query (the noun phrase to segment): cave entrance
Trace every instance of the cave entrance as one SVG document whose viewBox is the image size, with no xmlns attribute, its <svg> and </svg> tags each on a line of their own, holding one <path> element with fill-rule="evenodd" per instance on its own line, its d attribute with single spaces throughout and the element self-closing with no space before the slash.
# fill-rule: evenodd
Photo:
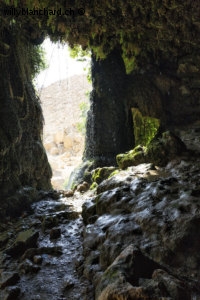
<svg viewBox="0 0 200 300">
<path fill-rule="evenodd" d="M 89 106 L 89 93 L 91 89 L 91 85 L 87 79 L 88 73 L 89 58 L 83 57 L 82 59 L 70 57 L 70 51 L 67 44 L 63 45 L 58 43 L 54 44 L 47 38 L 42 46 L 46 54 L 46 62 L 48 67 L 43 71 L 39 75 L 36 79 L 36 86 L 41 102 L 44 118 L 43 143 L 46 150 L 49 162 L 53 171 L 52 184 L 55 189 L 61 189 L 65 188 L 71 171 L 81 163 L 84 148 L 85 134 L 85 129 L 86 113 Z"/>
</svg>

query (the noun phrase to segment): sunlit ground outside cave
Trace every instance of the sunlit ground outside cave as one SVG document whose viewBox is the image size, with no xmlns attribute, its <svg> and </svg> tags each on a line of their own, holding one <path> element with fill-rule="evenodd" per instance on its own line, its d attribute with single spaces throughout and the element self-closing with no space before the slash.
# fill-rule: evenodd
<svg viewBox="0 0 200 300">
<path fill-rule="evenodd" d="M 52 180 L 52 185 L 54 189 L 62 189 L 66 188 L 69 177 L 71 173 L 81 162 L 84 148 L 85 134 L 85 124 L 87 111 L 89 107 L 89 95 L 91 88 L 91 84 L 88 80 L 90 61 L 89 57 L 85 57 L 81 59 L 70 57 L 69 49 L 67 45 L 53 44 L 48 40 L 44 40 L 43 47 L 46 53 L 45 56 L 47 67 L 44 71 L 42 71 L 36 79 L 36 86 L 41 101 L 44 118 L 43 141 L 53 173 Z"/>
</svg>

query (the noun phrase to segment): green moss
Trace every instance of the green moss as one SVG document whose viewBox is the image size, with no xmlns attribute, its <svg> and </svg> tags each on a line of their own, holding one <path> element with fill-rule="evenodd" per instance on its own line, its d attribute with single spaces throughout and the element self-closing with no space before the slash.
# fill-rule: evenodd
<svg viewBox="0 0 200 300">
<path fill-rule="evenodd" d="M 118 174 L 120 170 L 118 169 L 117 169 L 111 173 L 108 178 L 110 178 Z"/>
<path fill-rule="evenodd" d="M 165 166 L 169 161 L 173 159 L 177 156 L 179 156 L 186 151 L 186 147 L 184 143 L 176 136 L 170 131 L 165 131 L 167 132 L 160 133 L 154 138 L 151 141 L 146 147 L 139 145 L 132 150 L 126 153 L 117 155 L 116 158 L 119 168 L 124 169 L 130 166 L 134 166 L 139 164 L 149 162 L 147 163 L 152 163 L 159 166 Z"/>
<path fill-rule="evenodd" d="M 93 171 L 92 176 L 92 181 L 95 183 L 99 184 L 104 180 L 110 177 L 111 174 L 116 171 L 116 168 L 114 167 L 104 167 L 102 168 L 98 168 Z"/>
<path fill-rule="evenodd" d="M 104 280 L 110 284 L 111 283 L 116 280 L 120 277 L 119 274 L 120 273 L 117 267 L 113 267 L 108 269 L 104 272 L 103 277 L 103 282 Z"/>
<path fill-rule="evenodd" d="M 30 229 L 19 233 L 16 239 L 16 242 L 25 242 L 30 238 L 32 237 L 35 232 L 33 229 Z"/>
<path fill-rule="evenodd" d="M 124 169 L 128 168 L 126 167 L 137 165 L 144 162 L 145 158 L 145 154 L 146 148 L 141 146 L 142 145 L 139 145 L 132 150 L 126 153 L 122 154 L 118 154 L 116 157 L 117 163 L 119 167 L 119 168 Z"/>
<path fill-rule="evenodd" d="M 86 131 L 86 123 L 87 113 L 89 109 L 89 101 L 86 102 L 84 101 L 79 104 L 80 111 L 80 115 L 81 121 L 77 123 L 76 122 L 76 126 L 78 130 L 81 134 L 85 135 Z"/>
<path fill-rule="evenodd" d="M 176 61 L 177 57 L 183 57 L 184 55 L 198 51 L 200 38 L 199 33 L 199 3 L 191 0 L 185 1 L 155 1 L 153 0 L 145 2 L 141 0 L 133 1 L 117 1 L 105 1 L 96 1 L 89 3 L 85 2 L 83 14 L 76 14 L 76 18 L 72 20 L 66 16 L 50 14 L 42 18 L 38 15 L 20 16 L 20 18 L 11 14 L 2 19 L 1 28 L 15 27 L 19 28 L 28 39 L 36 37 L 41 32 L 45 32 L 55 41 L 63 40 L 68 42 L 70 46 L 81 45 L 84 50 L 89 48 L 96 54 L 98 58 L 104 58 L 116 47 L 121 46 L 126 61 L 129 61 L 128 69 L 138 64 L 145 66 L 149 61 L 157 63 L 164 58 L 172 61 Z M 63 12 L 66 8 L 66 2 L 72 10 L 76 11 L 80 6 L 81 1 L 76 0 L 72 1 L 65 1 L 59 0 L 55 2 L 46 0 L 37 1 L 37 8 L 42 9 L 47 6 L 50 10 L 61 8 Z M 1 0 L 1 9 L 9 8 L 12 2 L 16 8 L 21 8 L 21 1 L 17 0 L 13 1 Z M 26 0 L 22 2 L 25 8 L 33 9 L 31 0 Z M 78 50 L 75 46 L 75 55 Z M 135 56 L 137 62 L 133 61 Z"/>
<path fill-rule="evenodd" d="M 156 118 L 153 118 L 145 116 L 143 117 L 139 110 L 136 108 L 132 108 L 133 122 L 134 126 L 134 130 L 135 142 L 136 146 L 138 145 L 147 146 L 150 142 L 155 136 L 160 126 L 160 120 Z"/>
<path fill-rule="evenodd" d="M 98 186 L 99 185 L 95 182 L 94 181 L 90 187 L 90 190 L 95 190 Z"/>
</svg>

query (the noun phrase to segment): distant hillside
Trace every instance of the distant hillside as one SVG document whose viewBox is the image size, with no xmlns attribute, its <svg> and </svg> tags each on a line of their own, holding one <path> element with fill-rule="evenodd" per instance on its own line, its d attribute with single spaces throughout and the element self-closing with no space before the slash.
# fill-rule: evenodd
<svg viewBox="0 0 200 300">
<path fill-rule="evenodd" d="M 64 80 L 56 82 L 47 87 L 46 87 L 39 91 L 45 122 L 43 135 L 44 145 L 47 151 L 48 157 L 53 170 L 53 183 L 55 188 L 63 188 L 63 183 L 69 175 L 74 167 L 76 167 L 81 161 L 84 145 L 84 136 L 78 130 L 78 124 L 82 122 L 81 111 L 81 104 L 88 103 L 88 93 L 91 89 L 91 85 L 87 80 L 86 74 L 76 75 Z"/>
<path fill-rule="evenodd" d="M 50 137 L 61 129 L 70 127 L 74 127 L 76 123 L 80 121 L 80 115 L 81 113 L 79 105 L 83 102 L 88 101 L 88 97 L 86 95 L 87 91 L 91 90 L 91 84 L 88 82 L 85 74 L 80 75 L 75 75 L 67 79 L 60 81 L 56 82 L 45 88 L 39 91 L 41 100 L 44 117 L 45 118 L 44 137 L 45 139 Z"/>
</svg>

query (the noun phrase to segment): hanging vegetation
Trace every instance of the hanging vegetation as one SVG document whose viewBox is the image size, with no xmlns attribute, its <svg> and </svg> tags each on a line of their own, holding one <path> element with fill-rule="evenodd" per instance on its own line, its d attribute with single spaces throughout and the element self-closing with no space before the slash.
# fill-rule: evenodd
<svg viewBox="0 0 200 300">
<path fill-rule="evenodd" d="M 155 136 L 159 128 L 160 124 L 160 123 L 159 119 L 145 116 L 143 116 L 137 108 L 132 108 L 133 122 L 133 126 L 135 141 L 135 145 L 138 146 L 138 145 L 147 146 Z"/>
<path fill-rule="evenodd" d="M 91 50 L 93 62 L 93 78 L 94 92 L 92 96 L 93 104 L 90 111 L 91 123 L 88 122 L 87 128 L 93 128 L 87 135 L 91 143 L 86 145 L 85 158 L 97 156 L 97 163 L 113 162 L 115 153 L 126 151 L 125 145 L 132 145 L 133 141 L 129 139 L 130 121 L 125 109 L 126 95 L 130 94 L 131 107 L 137 107 L 143 115 L 160 118 L 160 112 L 168 115 L 168 121 L 178 122 L 187 115 L 190 122 L 198 112 L 197 108 L 189 110 L 191 106 L 190 98 L 198 104 L 199 98 L 199 59 L 198 55 L 200 44 L 200 5 L 198 1 L 187 0 L 183 1 L 177 0 L 121 0 L 117 1 L 111 0 L 56 0 L 0 0 L 0 67 L 2 75 L 0 83 L 1 90 L 0 101 L 0 186 L 2 195 L 7 195 L 25 186 L 45 189 L 50 188 L 50 182 L 51 172 L 41 140 L 43 118 L 39 101 L 35 94 L 31 81 L 42 65 L 42 58 L 39 46 L 48 35 L 52 41 L 66 42 L 72 47 L 79 45 L 85 50 Z M 126 76 L 122 57 L 128 74 L 134 70 L 138 71 L 128 91 L 124 94 Z M 177 70 L 173 74 L 173 79 L 167 80 L 171 64 Z M 167 65 L 167 74 L 160 74 L 160 65 Z M 105 109 L 98 119 L 96 115 L 104 107 L 98 99 L 102 99 Z M 143 75 L 146 70 L 150 70 L 145 79 Z M 146 131 L 147 120 L 142 120 Z M 143 153 L 136 154 L 139 160 Z M 103 123 L 103 131 L 98 124 Z M 165 106 L 163 111 L 162 103 L 163 98 Z M 128 131 L 122 125 L 127 124 Z M 195 79 L 191 86 L 191 78 Z M 153 134 L 157 122 L 153 127 Z M 152 69 L 156 74 L 152 75 Z"/>
<path fill-rule="evenodd" d="M 132 1 L 128 0 L 124 1 L 112 1 L 108 0 L 98 1 L 78 0 L 72 1 L 32 0 L 0 0 L 1 20 L 1 32 L 3 27 L 15 26 L 26 38 L 36 43 L 40 41 L 43 35 L 49 35 L 53 41 L 63 40 L 68 42 L 72 46 L 79 44 L 85 49 L 89 48 L 100 58 L 104 58 L 116 47 L 122 48 L 123 56 L 126 63 L 128 72 L 140 65 L 152 60 L 159 62 L 160 58 L 170 60 L 175 60 L 179 57 L 199 50 L 200 40 L 200 23 L 199 19 L 200 5 L 198 1 L 186 0 L 187 1 L 173 0 L 149 0 L 144 2 L 143 0 Z M 6 51 L 7 45 L 0 45 Z"/>
</svg>

